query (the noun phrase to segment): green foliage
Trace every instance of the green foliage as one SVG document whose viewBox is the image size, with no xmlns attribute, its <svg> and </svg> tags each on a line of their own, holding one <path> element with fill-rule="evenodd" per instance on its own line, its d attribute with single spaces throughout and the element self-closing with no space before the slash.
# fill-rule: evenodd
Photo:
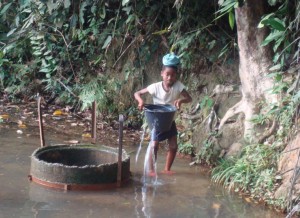
<svg viewBox="0 0 300 218">
<path fill-rule="evenodd" d="M 255 198 L 260 198 L 262 197 L 266 200 L 272 200 L 272 192 L 275 188 L 275 183 L 276 167 L 278 159 L 280 152 L 274 147 L 267 145 L 255 144 L 244 146 L 241 157 L 237 158 L 230 158 L 221 160 L 219 165 L 213 169 L 212 174 L 212 180 L 217 183 L 222 184 L 230 190 L 241 191 L 246 192 L 250 192 L 251 196 Z"/>
<path fill-rule="evenodd" d="M 273 61 L 274 61 L 274 64 L 281 64 L 281 66 L 287 66 L 287 60 L 290 64 L 294 58 L 294 62 L 299 55 L 299 49 L 296 48 L 300 39 L 297 33 L 299 30 L 298 22 L 299 24 L 299 14 L 300 4 L 297 0 L 293 2 L 285 1 L 270 0 L 269 4 L 273 6 L 277 6 L 277 9 L 273 12 L 265 15 L 261 20 L 258 26 L 260 28 L 267 26 L 271 30 L 269 34 L 262 43 L 262 47 L 271 44 L 275 53 Z"/>
<path fill-rule="evenodd" d="M 138 107 L 132 106 L 126 110 L 125 114 L 127 114 L 127 119 L 125 121 L 125 125 L 128 127 L 135 128 L 139 129 L 143 124 L 144 114 L 140 112 L 137 108 Z"/>
<path fill-rule="evenodd" d="M 193 144 L 189 143 L 179 143 L 178 150 L 179 153 L 187 155 L 194 155 L 195 153 L 195 146 Z"/>
<path fill-rule="evenodd" d="M 204 141 L 203 145 L 200 150 L 197 154 L 197 162 L 201 163 L 210 164 L 211 164 L 215 162 L 215 158 L 214 145 L 213 141 L 207 139 L 207 140 Z"/>
<path fill-rule="evenodd" d="M 58 98 L 64 103 L 80 104 L 82 109 L 88 108 L 93 100 L 100 102 L 99 110 L 115 113 L 122 112 L 131 107 L 132 100 L 121 101 L 117 97 L 121 90 L 128 90 L 127 86 L 134 80 L 143 81 L 145 66 L 155 55 L 163 42 L 166 48 L 164 52 L 174 51 L 181 56 L 182 68 L 190 68 L 193 62 L 194 53 L 198 53 L 199 48 L 207 48 L 210 41 L 210 48 L 225 43 L 210 35 L 211 22 L 215 6 L 214 2 L 208 3 L 203 0 L 183 1 L 173 9 L 174 1 L 153 2 L 145 1 L 134 2 L 129 0 L 117 1 L 94 1 L 88 0 L 80 1 L 27 0 L 0 4 L 0 41 L 2 48 L 0 62 L 1 71 L 0 76 L 2 91 L 8 92 L 10 96 L 19 94 L 34 95 L 38 92 Z M 33 81 L 37 84 L 34 88 L 30 87 Z"/>
<path fill-rule="evenodd" d="M 207 95 L 203 97 L 200 103 L 200 107 L 205 118 L 208 114 L 209 114 L 214 104 L 214 100 L 208 96 Z"/>
<path fill-rule="evenodd" d="M 216 164 L 218 159 L 219 159 L 218 154 L 219 153 L 216 149 L 216 143 L 215 145 L 216 140 L 220 135 L 220 133 L 216 132 L 211 132 L 207 139 L 205 139 L 202 145 L 202 146 L 196 155 L 197 162 L 205 164 L 214 165 Z"/>
<path fill-rule="evenodd" d="M 200 103 L 200 107 L 201 109 L 208 108 L 206 109 L 210 110 L 214 104 L 214 100 L 208 96 L 204 96 L 201 101 Z"/>
</svg>

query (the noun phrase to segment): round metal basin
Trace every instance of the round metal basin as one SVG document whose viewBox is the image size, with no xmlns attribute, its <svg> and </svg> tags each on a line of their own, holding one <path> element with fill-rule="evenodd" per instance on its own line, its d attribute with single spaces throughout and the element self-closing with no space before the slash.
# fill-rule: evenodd
<svg viewBox="0 0 300 218">
<path fill-rule="evenodd" d="M 87 190 L 104 189 L 116 187 L 117 183 L 118 165 L 118 149 L 104 146 L 84 145 L 57 145 L 53 146 L 49 146 L 40 148 L 34 151 L 31 157 L 31 166 L 29 179 L 39 184 L 51 187 L 69 190 L 73 189 L 82 190 Z M 122 158 L 122 172 L 121 181 L 123 182 L 128 180 L 130 176 L 130 159 L 126 152 L 123 149 Z"/>
</svg>

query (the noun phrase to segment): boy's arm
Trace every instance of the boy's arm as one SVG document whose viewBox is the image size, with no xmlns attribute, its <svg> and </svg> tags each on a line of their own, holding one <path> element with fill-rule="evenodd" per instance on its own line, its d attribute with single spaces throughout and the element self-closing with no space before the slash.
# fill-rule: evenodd
<svg viewBox="0 0 300 218">
<path fill-rule="evenodd" d="M 180 108 L 182 103 L 188 103 L 192 101 L 192 98 L 189 94 L 184 88 L 182 92 L 181 91 L 181 96 L 184 97 L 176 100 L 175 100 L 174 104 L 179 110 Z"/>
<path fill-rule="evenodd" d="M 144 102 L 141 96 L 146 93 L 148 93 L 148 89 L 146 88 L 143 89 L 138 91 L 134 93 L 134 96 L 135 98 L 138 102 L 138 106 L 139 110 L 142 110 L 144 106 Z"/>
</svg>

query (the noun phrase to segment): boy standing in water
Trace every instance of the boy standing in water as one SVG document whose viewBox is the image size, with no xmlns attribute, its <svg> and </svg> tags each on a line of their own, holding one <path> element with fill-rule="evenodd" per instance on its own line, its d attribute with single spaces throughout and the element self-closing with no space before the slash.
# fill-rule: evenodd
<svg viewBox="0 0 300 218">
<path fill-rule="evenodd" d="M 178 109 L 180 109 L 182 103 L 188 103 L 192 101 L 192 98 L 186 90 L 184 85 L 179 81 L 177 81 L 177 69 L 180 62 L 179 57 L 173 54 L 168 54 L 163 57 L 163 67 L 161 73 L 162 81 L 149 85 L 148 87 L 136 92 L 134 95 L 135 98 L 138 102 L 138 106 L 139 110 L 142 110 L 144 106 L 144 102 L 141 96 L 146 93 L 152 94 L 154 104 L 169 104 L 173 105 Z M 156 162 L 159 142 L 168 139 L 169 149 L 167 155 L 165 167 L 163 172 L 167 174 L 171 174 L 175 173 L 170 170 L 176 155 L 178 147 L 177 140 L 177 130 L 176 125 L 174 120 L 170 130 L 166 132 L 155 132 L 152 140 L 152 144 L 154 152 L 155 160 Z M 150 175 L 154 175 L 153 168 L 153 164 L 152 157 L 149 158 L 151 170 Z"/>
</svg>

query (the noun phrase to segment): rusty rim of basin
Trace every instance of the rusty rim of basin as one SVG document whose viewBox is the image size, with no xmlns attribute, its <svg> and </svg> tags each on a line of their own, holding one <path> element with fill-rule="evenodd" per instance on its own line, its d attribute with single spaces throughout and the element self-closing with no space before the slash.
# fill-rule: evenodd
<svg viewBox="0 0 300 218">
<path fill-rule="evenodd" d="M 117 187 L 118 155 L 118 149 L 106 146 L 86 145 L 81 144 L 75 145 L 58 144 L 53 146 L 48 146 L 36 149 L 31 156 L 31 164 L 29 180 L 41 185 L 53 188 L 68 190 L 102 190 Z M 121 179 L 122 183 L 128 181 L 130 177 L 130 157 L 123 148 L 122 153 L 122 175 Z"/>
</svg>

